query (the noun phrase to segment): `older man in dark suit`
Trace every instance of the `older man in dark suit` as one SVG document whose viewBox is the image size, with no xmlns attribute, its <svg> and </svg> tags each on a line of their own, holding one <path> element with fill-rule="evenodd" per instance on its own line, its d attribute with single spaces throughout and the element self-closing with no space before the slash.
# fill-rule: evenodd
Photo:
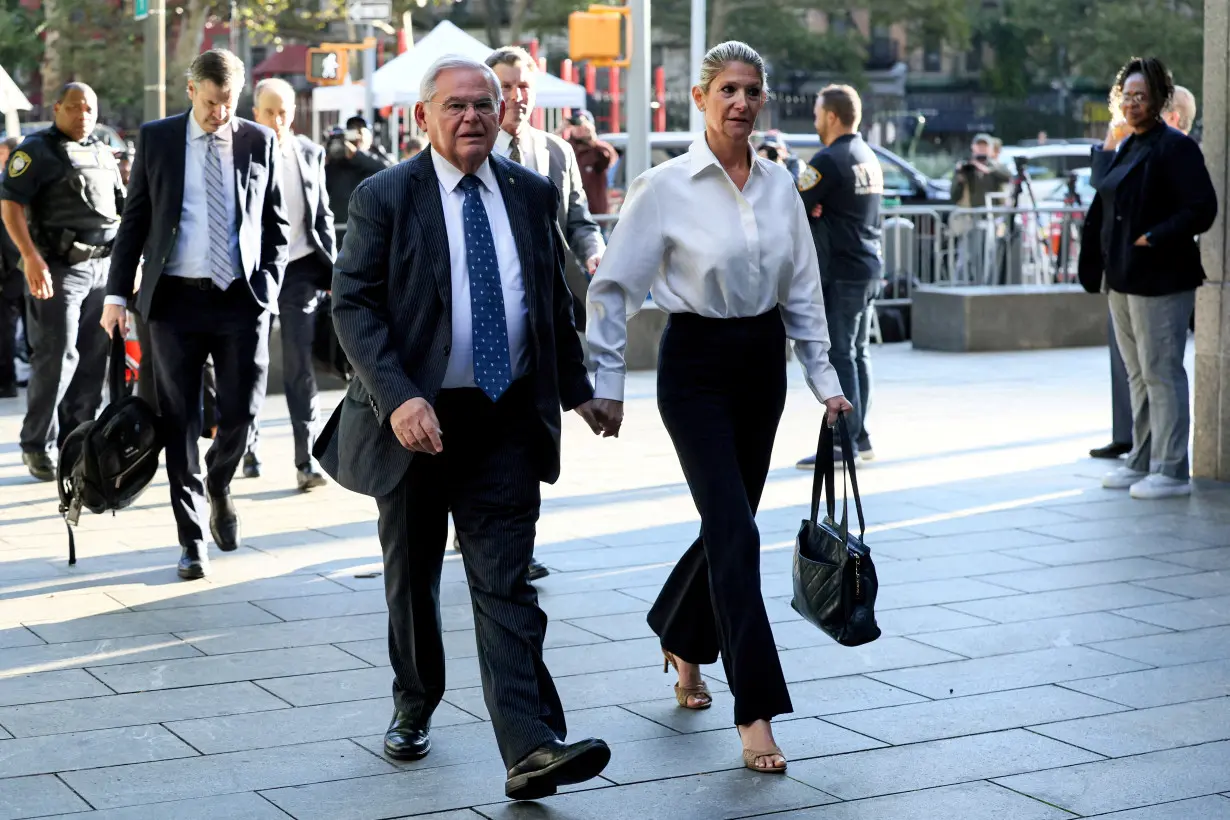
<svg viewBox="0 0 1230 820">
<path fill-rule="evenodd" d="M 276 132 L 282 156 L 282 191 L 289 222 L 289 261 L 278 298 L 284 390 L 292 428 L 298 489 L 303 492 L 325 484 L 324 476 L 317 470 L 311 454 L 319 411 L 312 351 L 319 290 L 329 289 L 335 252 L 333 216 L 325 183 L 323 148 L 292 132 L 296 106 L 294 89 L 285 80 L 271 78 L 260 81 L 253 92 L 256 121 Z M 259 419 L 254 425 L 244 463 L 245 475 L 258 468 Z"/>
<path fill-rule="evenodd" d="M 136 308 L 148 324 L 159 408 L 165 427 L 167 473 L 182 552 L 177 574 L 184 579 L 202 578 L 209 569 L 202 523 L 206 494 L 210 505 L 210 531 L 219 549 L 231 552 L 240 546 L 239 521 L 230 496 L 229 484 L 243 455 L 252 422 L 259 412 L 268 365 L 268 327 L 287 260 L 287 221 L 282 203 L 280 153 L 273 131 L 233 115 L 244 83 L 244 64 L 230 51 L 215 49 L 199 54 L 189 69 L 188 93 L 193 105 L 187 113 L 142 125 L 125 208 L 114 246 L 102 324 L 109 333 L 117 326 L 126 331 L 125 305 L 133 290 L 137 267 L 145 257 Z M 203 367 L 211 355 L 216 370 L 218 430 L 206 457 L 207 477 L 202 483 L 198 450 Z"/>
<path fill-rule="evenodd" d="M 501 754 L 508 769 L 505 793 L 516 800 L 553 795 L 559 786 L 596 777 L 610 759 L 607 744 L 593 738 L 566 745 L 563 709 L 542 655 L 546 618 L 526 577 L 540 509 L 539 481 L 554 482 L 560 473 L 560 408 L 575 408 L 597 434 L 611 428 L 611 403 L 593 400 L 563 276 L 563 246 L 555 223 L 559 197 L 549 180 L 491 153 L 502 109 L 497 78 L 486 65 L 463 58 L 446 56 L 428 68 L 415 110 L 416 122 L 430 135 L 430 149 L 361 183 L 351 199 L 346 237 L 333 274 L 333 323 L 356 375 L 316 449 L 324 468 L 344 487 L 376 498 L 384 561 L 395 713 L 385 738 L 386 755 L 411 760 L 428 754 L 430 717 L 446 691 L 439 607 L 439 583 L 450 508 L 457 528 L 471 594 L 483 688 Z"/>
</svg>

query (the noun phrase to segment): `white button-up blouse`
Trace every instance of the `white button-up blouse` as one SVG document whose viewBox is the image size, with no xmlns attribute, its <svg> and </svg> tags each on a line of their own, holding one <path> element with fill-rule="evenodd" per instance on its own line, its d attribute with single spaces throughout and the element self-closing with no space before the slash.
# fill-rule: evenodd
<svg viewBox="0 0 1230 820">
<path fill-rule="evenodd" d="M 627 320 L 640 309 L 649 293 L 658 307 L 670 313 L 692 313 L 711 318 L 755 317 L 777 307 L 812 390 L 821 401 L 843 393 L 828 355 L 830 341 L 821 292 L 817 256 L 805 209 L 789 170 L 754 155 L 749 179 L 740 192 L 701 136 L 687 152 L 640 175 L 629 188 L 607 251 L 588 290 L 587 337 L 596 367 L 596 398 L 623 400 L 626 369 Z"/>
</svg>

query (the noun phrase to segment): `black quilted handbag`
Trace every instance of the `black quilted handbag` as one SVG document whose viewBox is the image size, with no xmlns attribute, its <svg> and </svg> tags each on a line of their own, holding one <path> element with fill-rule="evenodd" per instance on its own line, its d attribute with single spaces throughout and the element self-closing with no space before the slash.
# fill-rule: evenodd
<svg viewBox="0 0 1230 820">
<path fill-rule="evenodd" d="M 796 542 L 793 565 L 794 596 L 790 605 L 800 614 L 843 646 L 858 646 L 875 640 L 882 633 L 875 621 L 874 606 L 878 589 L 876 573 L 869 550 L 863 543 L 865 524 L 857 483 L 853 458 L 854 449 L 843 414 L 838 418 L 837 427 L 841 438 L 843 458 L 843 505 L 841 523 L 835 523 L 835 465 L 833 428 L 823 423 L 819 440 L 809 519 L 803 520 Z M 848 529 L 847 473 L 858 517 L 859 533 L 856 538 Z M 822 521 L 817 521 L 821 492 L 826 497 L 827 517 Z"/>
</svg>

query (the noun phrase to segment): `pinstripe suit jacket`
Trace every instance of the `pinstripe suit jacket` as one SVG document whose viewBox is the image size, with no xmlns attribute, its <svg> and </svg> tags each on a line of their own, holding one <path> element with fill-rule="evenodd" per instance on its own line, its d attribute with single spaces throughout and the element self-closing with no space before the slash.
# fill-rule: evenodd
<svg viewBox="0 0 1230 820">
<path fill-rule="evenodd" d="M 346 236 L 334 268 L 332 294 L 334 323 L 339 341 L 356 372 L 344 398 L 324 428 L 315 449 L 323 468 L 343 487 L 369 496 L 382 496 L 394 490 L 415 455 L 401 446 L 391 429 L 388 418 L 403 402 L 419 396 L 434 404 L 444 378 L 451 346 L 451 261 L 438 181 L 428 148 L 416 157 L 377 174 L 358 185 L 350 201 Z M 564 243 L 556 224 L 560 196 L 551 181 L 500 156 L 490 157 L 504 198 L 525 283 L 529 316 L 529 345 L 538 412 L 543 425 L 540 479 L 551 484 L 558 478 L 561 407 L 571 409 L 593 398 L 573 317 L 571 296 L 564 280 Z"/>
</svg>

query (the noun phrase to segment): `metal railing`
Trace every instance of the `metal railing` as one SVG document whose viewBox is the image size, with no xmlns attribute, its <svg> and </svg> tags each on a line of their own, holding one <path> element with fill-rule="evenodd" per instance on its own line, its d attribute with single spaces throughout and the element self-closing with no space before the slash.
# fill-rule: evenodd
<svg viewBox="0 0 1230 820">
<path fill-rule="evenodd" d="M 980 208 L 961 208 L 949 205 L 908 205 L 882 208 L 880 217 L 884 288 L 877 304 L 885 306 L 910 304 L 916 286 L 990 286 L 1028 284 L 1042 285 L 1076 283 L 1081 230 L 1087 208 L 1051 205 L 1012 207 L 1005 205 L 990 205 Z M 596 215 L 607 237 L 618 221 L 618 215 Z"/>
</svg>

